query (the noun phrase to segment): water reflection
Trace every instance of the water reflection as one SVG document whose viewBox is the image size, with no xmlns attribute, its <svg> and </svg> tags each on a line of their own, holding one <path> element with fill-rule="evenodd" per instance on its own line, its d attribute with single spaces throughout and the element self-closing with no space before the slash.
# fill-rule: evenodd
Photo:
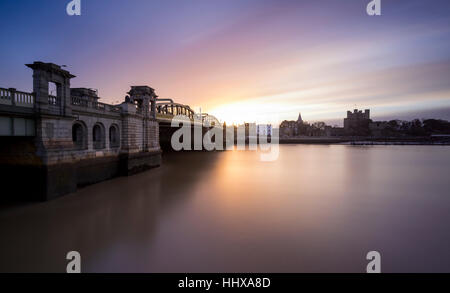
<svg viewBox="0 0 450 293">
<path fill-rule="evenodd" d="M 82 258 L 82 268 L 84 272 L 310 272 L 364 272 L 366 264 L 365 255 L 370 250 L 381 251 L 383 271 L 417 272 L 450 271 L 450 255 L 447 249 L 450 236 L 447 224 L 450 219 L 450 206 L 448 174 L 450 170 L 450 148 L 434 146 L 378 146 L 364 147 L 346 146 L 289 145 L 280 147 L 280 158 L 274 162 L 260 162 L 258 152 L 242 151 L 207 153 L 166 153 L 162 167 L 131 177 L 115 179 L 85 188 L 72 195 L 50 202 L 0 211 L 0 228 L 2 232 L 0 271 L 49 271 L 64 272 L 66 264 L 65 255 L 70 250 L 80 251 Z"/>
<path fill-rule="evenodd" d="M 70 249 L 81 252 L 84 271 L 100 271 L 104 272 L 123 271 L 142 271 L 146 269 L 145 251 L 151 246 L 160 213 L 168 213 L 172 205 L 187 198 L 196 184 L 201 180 L 201 176 L 209 169 L 216 159 L 217 153 L 193 154 L 186 156 L 175 153 L 164 159 L 163 167 L 133 176 L 120 178 L 87 187 L 74 194 L 49 202 L 7 209 L 0 213 L 0 230 L 7 241 L 2 241 L 0 254 L 1 260 L 0 271 L 53 271 L 58 272 L 65 271 L 66 262 L 65 255 Z M 173 167 L 182 169 L 175 173 Z"/>
</svg>

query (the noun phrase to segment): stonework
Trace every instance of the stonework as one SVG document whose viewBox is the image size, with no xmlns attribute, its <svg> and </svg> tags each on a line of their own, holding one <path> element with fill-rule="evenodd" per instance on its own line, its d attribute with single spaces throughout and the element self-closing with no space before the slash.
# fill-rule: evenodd
<svg viewBox="0 0 450 293">
<path fill-rule="evenodd" d="M 35 188 L 38 199 L 47 200 L 76 190 L 76 187 L 96 182 L 120 175 L 126 175 L 161 165 L 161 151 L 159 141 L 159 125 L 156 119 L 155 108 L 156 95 L 151 87 L 143 86 L 133 86 L 124 102 L 118 106 L 100 103 L 96 91 L 82 88 L 70 89 L 70 79 L 76 77 L 59 66 L 51 63 L 36 62 L 27 66 L 33 69 L 33 94 L 34 102 L 25 111 L 14 104 L 15 93 L 7 90 L 7 97 L 13 96 L 0 105 L 0 115 L 6 119 L 9 112 L 35 122 L 35 137 L 19 138 L 3 138 L 5 148 L 0 156 L 0 169 L 14 180 L 20 173 L 33 176 L 38 184 Z M 54 83 L 56 87 L 55 95 L 49 95 L 49 83 Z"/>
</svg>

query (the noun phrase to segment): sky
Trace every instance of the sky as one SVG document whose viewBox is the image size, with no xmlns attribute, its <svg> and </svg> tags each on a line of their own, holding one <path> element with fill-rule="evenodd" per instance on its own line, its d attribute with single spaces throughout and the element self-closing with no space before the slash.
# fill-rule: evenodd
<svg viewBox="0 0 450 293">
<path fill-rule="evenodd" d="M 197 111 L 207 112 L 228 123 L 256 122 L 276 124 L 283 120 L 296 120 L 300 111 L 305 121 L 323 121 L 340 125 L 348 110 L 370 108 L 374 119 L 450 118 L 450 2 L 446 0 L 382 0 L 382 16 L 369 16 L 365 13 L 368 0 L 154 0 L 81 0 L 81 16 L 67 16 L 65 7 L 71 0 L 1 0 L 0 34 L 2 41 L 0 48 L 0 87 L 6 88 L 13 87 L 23 91 L 32 91 L 32 71 L 23 65 L 37 60 L 67 66 L 67 70 L 77 76 L 71 82 L 72 87 L 97 88 L 102 102 L 121 103 L 131 85 L 148 85 L 155 89 L 160 98 L 172 98 L 177 102 L 189 105 Z"/>
</svg>

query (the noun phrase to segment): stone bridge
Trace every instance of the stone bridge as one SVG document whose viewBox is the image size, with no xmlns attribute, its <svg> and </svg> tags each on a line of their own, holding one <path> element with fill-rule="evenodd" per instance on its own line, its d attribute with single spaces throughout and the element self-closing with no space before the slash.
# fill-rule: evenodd
<svg viewBox="0 0 450 293">
<path fill-rule="evenodd" d="M 175 129 L 170 128 L 171 119 L 176 115 L 184 115 L 193 121 L 200 116 L 202 123 L 207 120 L 210 125 L 219 122 L 213 117 L 206 114 L 196 114 L 189 106 L 176 103 L 169 99 L 165 100 L 159 99 L 152 88 L 147 86 L 132 86 L 123 103 L 116 105 L 101 103 L 96 91 L 88 88 L 70 88 L 70 82 L 74 75 L 57 65 L 51 63 L 36 62 L 26 65 L 33 70 L 33 93 L 27 93 L 11 88 L 0 88 L 0 172 L 4 182 L 13 188 L 13 195 L 24 195 L 28 199 L 47 200 L 76 190 L 78 186 L 83 186 L 121 175 L 128 175 L 146 169 L 159 166 L 161 161 L 160 133 L 165 146 L 169 147 L 170 137 Z"/>
</svg>

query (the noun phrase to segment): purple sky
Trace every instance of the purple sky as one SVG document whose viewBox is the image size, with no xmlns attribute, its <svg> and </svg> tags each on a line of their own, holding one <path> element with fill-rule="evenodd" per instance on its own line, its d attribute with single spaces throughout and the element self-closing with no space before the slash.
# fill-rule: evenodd
<svg viewBox="0 0 450 293">
<path fill-rule="evenodd" d="M 337 121 L 344 117 L 347 110 L 355 108 L 370 108 L 373 116 L 383 118 L 450 118 L 450 2 L 442 0 L 382 0 L 382 17 L 369 17 L 365 11 L 368 0 L 318 0 L 314 1 L 252 0 L 159 1 L 139 0 L 82 0 L 82 16 L 66 16 L 65 7 L 69 0 L 8 0 L 0 2 L 0 30 L 2 38 L 0 65 L 0 87 L 13 87 L 27 91 L 32 91 L 31 71 L 23 65 L 37 60 L 67 65 L 69 70 L 77 76 L 71 86 L 97 88 L 104 102 L 121 102 L 131 85 L 148 85 L 153 87 L 161 97 L 167 97 L 214 114 L 227 122 L 258 121 L 278 122 L 284 119 L 295 119 L 300 111 L 305 120 Z"/>
</svg>

